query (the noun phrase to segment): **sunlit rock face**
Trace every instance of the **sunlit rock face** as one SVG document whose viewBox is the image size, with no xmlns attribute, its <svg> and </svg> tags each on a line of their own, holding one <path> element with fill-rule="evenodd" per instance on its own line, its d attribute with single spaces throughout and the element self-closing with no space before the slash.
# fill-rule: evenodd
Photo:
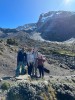
<svg viewBox="0 0 75 100">
<path fill-rule="evenodd" d="M 42 33 L 41 35 L 44 39 L 52 41 L 62 41 L 60 42 L 65 41 L 73 37 L 75 37 L 75 20 L 74 22 L 75 18 L 75 13 L 74 12 L 64 11 L 53 11 L 43 14 L 41 14 L 38 21 L 37 26 L 38 31 Z"/>
</svg>

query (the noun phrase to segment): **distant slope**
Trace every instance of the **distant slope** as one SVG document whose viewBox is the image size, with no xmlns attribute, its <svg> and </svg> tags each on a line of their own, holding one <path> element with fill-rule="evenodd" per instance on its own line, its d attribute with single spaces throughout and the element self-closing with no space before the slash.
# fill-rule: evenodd
<svg viewBox="0 0 75 100">
<path fill-rule="evenodd" d="M 16 29 L 19 31 L 24 31 L 29 33 L 35 31 L 37 27 L 36 23 L 29 23 L 31 24 L 26 24 L 22 26 L 18 26 Z"/>
<path fill-rule="evenodd" d="M 0 38 L 7 38 L 5 37 L 16 35 L 14 34 L 18 33 L 18 30 L 14 29 L 4 28 L 0 28 Z"/>
</svg>

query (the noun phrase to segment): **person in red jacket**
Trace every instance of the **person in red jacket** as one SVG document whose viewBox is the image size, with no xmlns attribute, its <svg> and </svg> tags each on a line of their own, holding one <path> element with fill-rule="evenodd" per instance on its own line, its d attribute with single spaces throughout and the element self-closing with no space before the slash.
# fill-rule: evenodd
<svg viewBox="0 0 75 100">
<path fill-rule="evenodd" d="M 44 75 L 44 65 L 45 59 L 42 54 L 39 54 L 38 57 L 38 67 L 40 75 L 40 79 L 42 77 L 43 79 Z"/>
</svg>

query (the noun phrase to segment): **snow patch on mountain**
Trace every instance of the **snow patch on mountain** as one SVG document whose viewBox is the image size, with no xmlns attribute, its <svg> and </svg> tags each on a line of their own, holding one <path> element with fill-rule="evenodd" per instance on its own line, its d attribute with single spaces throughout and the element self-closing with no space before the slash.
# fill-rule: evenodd
<svg viewBox="0 0 75 100">
<path fill-rule="evenodd" d="M 26 24 L 22 26 L 17 27 L 17 30 L 20 30 L 18 31 L 23 30 L 33 30 L 37 28 L 36 23 L 32 23 L 30 24 Z"/>
<path fill-rule="evenodd" d="M 33 32 L 31 36 L 30 34 L 30 38 L 34 40 L 37 40 L 42 42 L 46 41 L 44 42 L 48 42 L 60 44 L 71 44 L 75 43 L 75 38 L 72 38 L 66 41 L 62 42 L 52 41 L 46 40 L 41 37 L 41 33 L 37 32 L 34 32 L 34 34 Z"/>
<path fill-rule="evenodd" d="M 52 13 L 50 16 L 42 17 L 41 22 L 43 22 L 48 19 L 54 16 L 53 15 Z"/>
<path fill-rule="evenodd" d="M 58 12 L 56 13 L 57 15 L 62 13 L 63 12 Z"/>
<path fill-rule="evenodd" d="M 69 43 L 67 44 L 75 43 L 75 38 L 72 38 L 66 41 L 63 42 L 65 43 Z"/>
<path fill-rule="evenodd" d="M 41 41 L 46 41 L 41 37 L 40 33 L 41 35 L 41 33 L 36 32 L 31 35 L 30 36 L 31 39 Z"/>
</svg>

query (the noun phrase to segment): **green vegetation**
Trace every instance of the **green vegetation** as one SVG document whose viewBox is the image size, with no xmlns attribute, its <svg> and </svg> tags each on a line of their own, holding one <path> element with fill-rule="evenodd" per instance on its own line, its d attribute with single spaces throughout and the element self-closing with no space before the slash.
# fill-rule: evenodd
<svg viewBox="0 0 75 100">
<path fill-rule="evenodd" d="M 70 56 L 75 56 L 75 52 L 70 51 L 66 50 L 60 50 L 56 51 L 57 53 Z"/>
<path fill-rule="evenodd" d="M 2 55 L 2 52 L 0 52 L 0 55 Z"/>
<path fill-rule="evenodd" d="M 6 82 L 2 84 L 1 87 L 2 90 L 8 90 L 10 88 L 10 84 Z"/>
<path fill-rule="evenodd" d="M 40 94 L 44 99 L 45 100 L 57 100 L 56 97 L 56 93 L 54 89 L 53 90 L 52 86 L 51 87 L 50 85 L 45 87 L 46 89 L 46 91 L 45 91 Z M 48 93 L 49 93 L 49 94 L 48 95 Z"/>
<path fill-rule="evenodd" d="M 75 56 L 75 52 L 74 52 L 70 50 L 61 49 L 55 50 L 54 49 L 52 50 L 49 48 L 45 47 L 41 47 L 39 51 L 43 54 L 47 55 L 54 54 L 62 55 L 69 56 Z"/>
<path fill-rule="evenodd" d="M 3 47 L 0 47 L 0 51 L 3 52 Z"/>
<path fill-rule="evenodd" d="M 42 84 L 40 80 L 40 86 L 39 84 L 35 84 L 34 82 L 34 84 L 26 82 L 27 83 L 21 83 L 16 85 L 18 86 L 13 86 L 9 91 L 7 95 L 7 100 L 57 100 L 56 97 L 56 92 L 55 91 L 49 83 L 48 85 L 46 84 L 42 81 L 43 82 Z"/>
<path fill-rule="evenodd" d="M 18 45 L 17 41 L 14 39 L 10 39 L 12 38 L 8 39 L 7 38 L 7 42 L 6 40 L 7 44 L 12 45 Z"/>
<path fill-rule="evenodd" d="M 4 40 L 0 39 L 0 43 L 4 42 L 2 41 Z"/>
</svg>

